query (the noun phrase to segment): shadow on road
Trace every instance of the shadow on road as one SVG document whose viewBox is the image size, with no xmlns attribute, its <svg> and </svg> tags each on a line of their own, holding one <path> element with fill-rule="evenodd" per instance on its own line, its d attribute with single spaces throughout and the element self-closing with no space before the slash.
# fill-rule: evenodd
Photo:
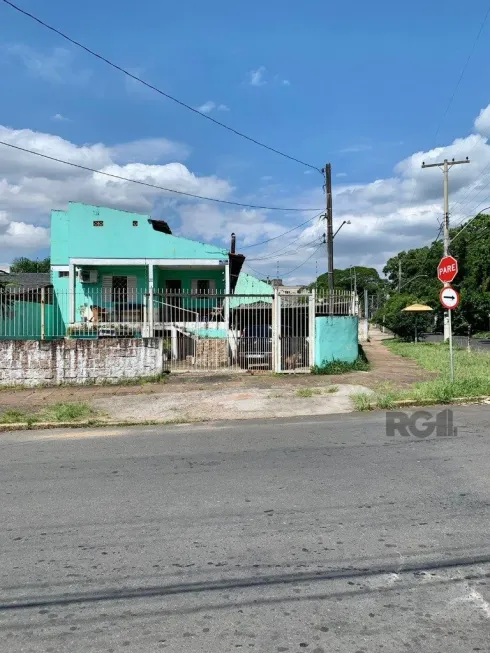
<svg viewBox="0 0 490 653">
<path fill-rule="evenodd" d="M 438 570 L 448 570 L 469 566 L 490 564 L 490 554 L 483 555 L 414 563 L 383 565 L 378 567 L 349 569 L 341 568 L 324 571 L 259 576 L 252 578 L 233 578 L 210 581 L 120 589 L 112 589 L 96 592 L 73 594 L 66 594 L 35 599 L 20 599 L 0 604 L 0 612 L 14 611 L 33 608 L 61 607 L 71 605 L 172 596 L 229 590 L 241 590 L 253 588 L 263 588 L 296 584 L 355 579 L 365 579 L 371 577 L 392 574 L 432 572 Z M 250 603 L 270 602 L 276 599 L 256 599 Z M 479 578 L 481 574 L 463 577 L 466 578 Z M 292 597 L 277 599 L 282 601 L 295 599 Z M 484 575 L 490 576 L 490 571 Z M 365 592 L 372 592 L 371 588 Z M 237 606 L 235 602 L 230 604 Z"/>
</svg>

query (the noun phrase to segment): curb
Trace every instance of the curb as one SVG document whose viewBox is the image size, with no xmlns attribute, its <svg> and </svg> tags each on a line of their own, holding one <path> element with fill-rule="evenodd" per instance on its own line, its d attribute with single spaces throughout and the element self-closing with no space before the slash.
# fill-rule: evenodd
<svg viewBox="0 0 490 653">
<path fill-rule="evenodd" d="M 42 422 L 26 423 L 0 424 L 0 433 L 5 432 L 12 432 L 29 430 L 68 429 L 107 427 L 119 427 L 142 426 L 191 424 L 208 422 L 213 421 L 227 421 L 225 420 L 212 420 L 208 418 L 197 419 L 197 418 L 165 420 L 142 420 L 144 421 L 130 420 L 126 421 L 93 419 L 82 422 Z M 490 396 L 478 396 L 469 398 L 465 397 L 460 397 L 456 398 L 444 405 L 456 405 L 469 404 L 490 403 Z M 441 405 L 436 402 L 428 400 L 413 400 L 407 399 L 393 402 L 393 406 L 398 407 L 423 406 L 430 406 Z M 371 406 L 371 408 L 366 410 L 376 410 L 375 406 Z M 388 409 L 377 409 L 378 410 L 390 410 Z M 360 412 L 354 410 L 351 412 Z"/>
<path fill-rule="evenodd" d="M 157 425 L 173 425 L 199 423 L 207 422 L 212 420 L 206 418 L 200 419 L 189 419 L 157 420 L 129 421 L 105 420 L 97 420 L 93 419 L 82 422 L 35 422 L 33 423 L 21 422 L 9 424 L 0 424 L 0 433 L 30 430 L 30 431 L 53 429 L 68 429 L 89 428 L 112 427 L 146 426 Z"/>
<path fill-rule="evenodd" d="M 393 401 L 393 407 L 411 407 L 424 406 L 447 405 L 447 406 L 454 405 L 490 403 L 490 396 L 477 396 L 475 397 L 457 397 L 448 402 L 436 402 L 433 400 L 421 400 L 409 399 Z M 370 408 L 366 410 L 389 410 L 391 409 L 377 408 L 375 404 L 370 404 Z"/>
</svg>

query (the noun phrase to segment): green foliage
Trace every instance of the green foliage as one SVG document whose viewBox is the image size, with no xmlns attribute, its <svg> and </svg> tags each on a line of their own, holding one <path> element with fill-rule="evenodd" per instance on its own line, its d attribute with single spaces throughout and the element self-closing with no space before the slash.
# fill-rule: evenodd
<svg viewBox="0 0 490 653">
<path fill-rule="evenodd" d="M 330 362 L 324 361 L 321 366 L 315 365 L 310 370 L 313 375 L 336 375 L 354 371 L 368 371 L 370 368 L 369 364 L 361 355 L 357 360 L 352 363 L 334 360 Z"/>
<path fill-rule="evenodd" d="M 39 260 L 33 260 L 26 257 L 20 257 L 13 259 L 13 260 L 10 266 L 10 273 L 43 273 L 50 272 L 51 268 L 49 257 Z"/>
<path fill-rule="evenodd" d="M 43 416 L 46 421 L 57 421 L 62 422 L 77 421 L 95 415 L 95 411 L 85 402 L 77 402 L 71 403 L 61 402 L 48 407 L 43 412 Z"/>
<path fill-rule="evenodd" d="M 359 411 L 366 411 L 371 410 L 375 407 L 372 399 L 371 395 L 366 392 L 358 392 L 356 393 L 352 393 L 350 396 L 356 410 Z"/>
<path fill-rule="evenodd" d="M 386 281 L 380 278 L 378 271 L 374 268 L 370 268 L 361 266 L 356 266 L 352 268 L 334 270 L 334 285 L 336 289 L 353 290 L 354 286 L 354 275 L 358 293 L 362 294 L 366 288 L 371 295 L 386 291 L 387 285 Z M 328 288 L 328 274 L 326 273 L 319 276 L 316 281 L 310 286 L 320 288 Z"/>
<path fill-rule="evenodd" d="M 386 302 L 373 318 L 377 323 L 382 324 L 402 340 L 413 340 L 416 326 L 419 334 L 430 329 L 434 321 L 434 314 L 429 312 L 425 313 L 402 312 L 404 308 L 415 303 L 421 303 L 415 294 L 402 293 L 404 294 L 394 293 Z"/>
<path fill-rule="evenodd" d="M 487 330 L 489 326 L 490 304 L 490 215 L 480 215 L 471 222 L 468 227 L 451 230 L 451 240 L 450 253 L 458 260 L 459 273 L 452 285 L 461 292 L 461 306 L 453 313 L 453 330 L 457 334 Z M 430 305 L 434 308 L 435 330 L 442 331 L 444 313 L 439 301 L 439 294 L 442 286 L 437 277 L 437 266 L 443 254 L 443 244 L 439 241 L 427 247 L 401 252 L 387 262 L 383 272 L 387 277 L 391 294 L 398 292 L 399 261 L 402 265 L 401 291 L 410 294 L 414 301 Z"/>
<path fill-rule="evenodd" d="M 21 411 L 16 409 L 12 409 L 4 412 L 0 416 L 0 424 L 6 424 L 23 423 L 28 421 L 28 417 L 25 413 Z"/>
</svg>

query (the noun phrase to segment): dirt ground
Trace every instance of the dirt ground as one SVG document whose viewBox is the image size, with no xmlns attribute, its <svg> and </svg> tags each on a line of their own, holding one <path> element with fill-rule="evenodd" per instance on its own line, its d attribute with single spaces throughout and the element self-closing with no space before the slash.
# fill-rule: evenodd
<svg viewBox="0 0 490 653">
<path fill-rule="evenodd" d="M 366 388 L 374 389 L 380 385 L 389 382 L 399 387 L 407 386 L 415 382 L 431 378 L 432 374 L 420 368 L 415 362 L 396 356 L 381 341 L 387 337 L 375 330 L 371 334 L 371 341 L 363 345 L 364 352 L 371 364 L 371 371 L 359 371 L 340 375 L 316 376 L 309 374 L 296 374 L 274 375 L 266 373 L 204 374 L 178 373 L 169 375 L 167 383 L 146 384 L 130 386 L 59 386 L 55 387 L 23 390 L 0 390 L 0 412 L 15 408 L 21 410 L 32 412 L 54 403 L 82 401 L 90 403 L 125 396 L 133 398 L 138 395 L 174 395 L 178 393 L 206 392 L 218 395 L 222 392 L 227 394 L 250 390 L 283 392 L 297 390 L 301 388 L 324 388 L 330 385 L 362 386 Z"/>
</svg>

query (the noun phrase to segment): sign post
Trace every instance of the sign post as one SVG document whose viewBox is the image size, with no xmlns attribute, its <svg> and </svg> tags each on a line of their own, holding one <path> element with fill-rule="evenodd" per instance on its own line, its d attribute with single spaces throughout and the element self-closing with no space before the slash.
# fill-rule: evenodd
<svg viewBox="0 0 490 653">
<path fill-rule="evenodd" d="M 453 346 L 452 323 L 452 311 L 458 307 L 460 299 L 459 293 L 448 284 L 454 279 L 458 272 L 458 265 L 457 260 L 450 256 L 446 256 L 441 261 L 438 267 L 438 277 L 440 281 L 444 283 L 444 287 L 440 293 L 440 301 L 442 305 L 448 312 L 449 339 L 450 359 L 450 380 L 454 382 L 454 365 Z"/>
</svg>

